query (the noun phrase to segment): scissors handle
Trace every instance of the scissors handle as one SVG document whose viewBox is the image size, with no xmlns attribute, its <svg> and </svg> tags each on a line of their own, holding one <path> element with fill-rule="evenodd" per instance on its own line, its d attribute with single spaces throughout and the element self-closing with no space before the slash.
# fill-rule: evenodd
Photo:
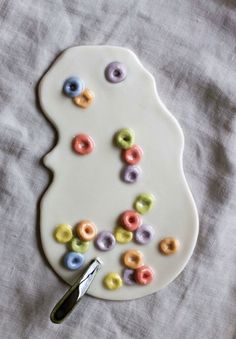
<svg viewBox="0 0 236 339">
<path fill-rule="evenodd" d="M 50 315 L 51 322 L 58 324 L 62 322 L 72 311 L 79 302 L 90 286 L 95 276 L 102 266 L 102 261 L 98 258 L 94 258 L 91 262 L 84 273 L 75 282 L 58 302 L 53 309 Z"/>
</svg>

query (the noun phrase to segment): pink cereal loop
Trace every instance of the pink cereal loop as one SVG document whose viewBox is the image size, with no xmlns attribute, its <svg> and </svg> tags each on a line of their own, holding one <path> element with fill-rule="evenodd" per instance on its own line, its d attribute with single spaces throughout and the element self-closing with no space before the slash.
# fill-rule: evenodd
<svg viewBox="0 0 236 339">
<path fill-rule="evenodd" d="M 142 285 L 146 285 L 152 282 L 154 278 L 154 273 L 153 269 L 149 266 L 144 265 L 140 267 L 138 267 L 135 271 L 135 279 L 137 283 Z"/>
<path fill-rule="evenodd" d="M 123 212 L 120 218 L 121 223 L 124 228 L 130 231 L 135 231 L 139 226 L 140 228 L 141 222 L 142 222 L 141 217 L 137 212 L 130 210 Z"/>
<path fill-rule="evenodd" d="M 85 155 L 90 153 L 93 151 L 95 144 L 93 140 L 89 135 L 83 134 L 79 134 L 75 136 L 72 141 L 72 147 L 75 152 L 80 155 Z"/>
<path fill-rule="evenodd" d="M 131 165 L 135 165 L 139 163 L 141 160 L 143 155 L 143 151 L 141 147 L 137 145 L 134 145 L 128 149 L 124 150 L 123 149 L 122 156 L 123 160 L 127 163 Z"/>
</svg>

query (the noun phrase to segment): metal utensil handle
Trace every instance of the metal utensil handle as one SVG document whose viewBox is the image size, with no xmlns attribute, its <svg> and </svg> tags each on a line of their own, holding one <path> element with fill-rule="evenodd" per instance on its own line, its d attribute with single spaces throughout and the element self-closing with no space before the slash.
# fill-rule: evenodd
<svg viewBox="0 0 236 339">
<path fill-rule="evenodd" d="M 58 324 L 62 322 L 71 312 L 74 308 L 79 302 L 88 289 L 92 282 L 97 272 L 100 270 L 102 264 L 101 259 L 97 258 L 92 260 L 88 267 L 82 276 L 79 277 L 76 281 L 54 307 L 50 315 L 51 322 Z"/>
</svg>

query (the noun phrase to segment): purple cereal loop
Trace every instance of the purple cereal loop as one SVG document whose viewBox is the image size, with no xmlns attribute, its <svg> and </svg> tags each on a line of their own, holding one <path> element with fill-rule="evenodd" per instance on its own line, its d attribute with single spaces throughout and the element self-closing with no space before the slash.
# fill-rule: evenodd
<svg viewBox="0 0 236 339">
<path fill-rule="evenodd" d="M 122 81 L 126 78 L 127 74 L 127 72 L 126 68 L 124 64 L 119 62 L 110 62 L 112 63 L 108 64 L 105 70 L 105 76 L 108 81 L 112 83 L 118 83 Z"/>
<path fill-rule="evenodd" d="M 141 168 L 138 166 L 134 165 L 130 165 L 122 168 L 121 173 L 121 178 L 124 182 L 129 183 L 134 183 L 138 180 L 142 173 Z"/>
<path fill-rule="evenodd" d="M 116 241 L 114 236 L 111 232 L 107 231 L 101 231 L 97 236 L 95 240 L 95 244 L 98 249 L 102 251 L 107 251 L 111 250 L 115 247 Z"/>
<path fill-rule="evenodd" d="M 149 225 L 145 224 L 143 224 L 137 229 L 134 235 L 134 238 L 136 242 L 142 245 L 148 244 L 153 238 L 155 233 L 153 227 Z"/>
<path fill-rule="evenodd" d="M 136 283 L 135 280 L 135 271 L 131 269 L 124 269 L 123 272 L 123 281 L 125 285 L 129 285 L 130 286 L 135 284 Z"/>
</svg>

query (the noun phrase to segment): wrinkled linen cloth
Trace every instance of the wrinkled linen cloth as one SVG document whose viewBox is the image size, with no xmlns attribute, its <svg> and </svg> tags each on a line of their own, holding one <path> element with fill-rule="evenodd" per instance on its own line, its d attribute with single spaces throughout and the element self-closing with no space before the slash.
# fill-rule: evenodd
<svg viewBox="0 0 236 339">
<path fill-rule="evenodd" d="M 236 1 L 212 0 L 131 0 L 127 1 L 85 0 L 38 1 L 0 0 L 0 221 L 1 256 L 0 275 L 0 339 L 20 338 L 29 339 L 77 338 L 90 339 L 141 338 L 174 339 L 236 339 L 236 121 Z M 176 280 L 159 292 L 141 299 L 124 302 L 105 301 L 85 296 L 76 311 L 61 325 L 52 324 L 48 317 L 54 305 L 67 289 L 67 285 L 58 278 L 46 261 L 41 246 L 39 232 L 39 201 L 51 179 L 51 173 L 42 165 L 42 157 L 56 144 L 56 133 L 39 108 L 37 97 L 37 85 L 40 78 L 59 53 L 67 47 L 86 44 L 107 44 L 123 46 L 132 49 L 155 78 L 159 94 L 163 102 L 181 124 L 185 137 L 184 166 L 187 179 L 197 204 L 200 220 L 200 232 L 196 248 L 190 262 Z"/>
</svg>

